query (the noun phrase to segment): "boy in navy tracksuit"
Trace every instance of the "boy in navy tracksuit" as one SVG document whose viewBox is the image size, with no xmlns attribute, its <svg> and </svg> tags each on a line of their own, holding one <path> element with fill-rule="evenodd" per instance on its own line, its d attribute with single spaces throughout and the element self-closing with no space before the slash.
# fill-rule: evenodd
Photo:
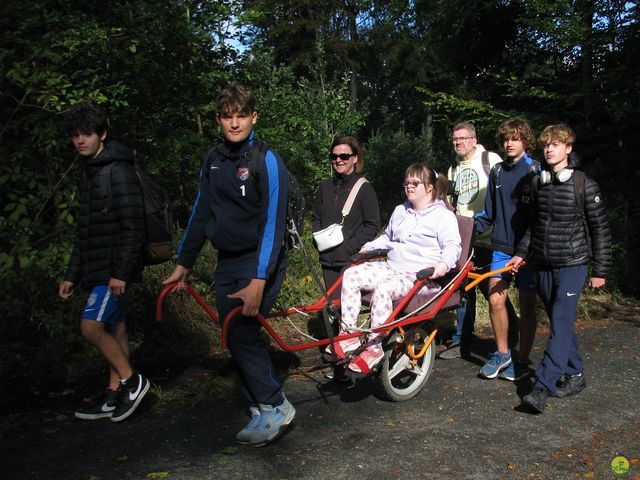
<svg viewBox="0 0 640 480">
<path fill-rule="evenodd" d="M 582 360 L 578 350 L 574 329 L 579 298 L 586 278 L 589 260 L 592 259 L 592 269 L 589 287 L 594 290 L 604 286 L 611 264 L 611 236 L 599 188 L 596 182 L 575 170 L 578 165 L 572 153 L 575 134 L 566 124 L 548 126 L 540 136 L 540 141 L 544 146 L 546 169 L 534 178 L 534 200 L 530 213 L 531 222 L 529 230 L 518 246 L 516 254 L 510 262 L 516 269 L 524 257 L 538 268 L 539 292 L 550 320 L 550 334 L 542 361 L 535 374 L 536 380 L 532 391 L 523 398 L 523 403 L 537 413 L 543 412 L 548 396 L 565 397 L 578 393 L 586 386 Z"/>
<path fill-rule="evenodd" d="M 494 249 L 491 270 L 496 270 L 504 267 L 514 253 L 515 247 L 523 237 L 527 228 L 527 218 L 526 214 L 531 198 L 530 179 L 533 172 L 539 170 L 539 164 L 525 153 L 534 145 L 535 139 L 531 126 L 525 121 L 520 119 L 510 119 L 501 124 L 496 135 L 496 141 L 503 146 L 507 159 L 493 167 L 490 173 L 484 210 L 475 216 L 476 233 L 481 234 L 492 226 L 493 230 L 491 240 Z M 510 349 L 508 345 L 508 318 L 506 304 L 510 283 L 512 276 L 510 272 L 500 274 L 489 279 L 489 296 L 490 318 L 498 349 L 481 369 L 480 374 L 486 378 L 500 377 L 512 381 L 520 379 L 529 374 L 528 359 L 536 328 L 535 306 L 536 296 L 533 270 L 529 265 L 521 269 L 516 279 L 516 285 L 519 291 L 519 298 L 521 319 L 520 328 L 520 347 L 516 361 L 512 361 Z"/>
<path fill-rule="evenodd" d="M 242 313 L 231 322 L 228 339 L 230 351 L 238 365 L 244 385 L 242 390 L 250 403 L 251 420 L 235 437 L 239 443 L 261 446 L 271 442 L 282 433 L 295 416 L 295 409 L 283 394 L 281 383 L 277 380 L 267 346 L 255 316 L 259 313 L 266 317 L 274 302 L 284 281 L 287 259 L 284 245 L 288 187 L 288 173 L 280 157 L 271 149 L 266 152 L 263 161 L 252 162 L 254 138 L 253 126 L 256 122 L 255 97 L 245 86 L 234 83 L 221 91 L 217 99 L 217 120 L 225 141 L 207 153 L 200 174 L 200 187 L 185 234 L 179 247 L 177 267 L 164 284 L 176 282 L 176 289 L 184 289 L 186 276 L 205 241 L 209 239 L 218 251 L 218 260 L 215 276 L 217 310 L 221 321 L 235 307 L 242 306 Z M 253 166 L 258 172 L 249 171 Z"/>
</svg>

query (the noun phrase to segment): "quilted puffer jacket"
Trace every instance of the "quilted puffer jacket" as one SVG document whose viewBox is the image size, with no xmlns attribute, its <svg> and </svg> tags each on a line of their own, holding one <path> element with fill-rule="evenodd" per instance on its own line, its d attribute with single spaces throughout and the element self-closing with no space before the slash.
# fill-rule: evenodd
<svg viewBox="0 0 640 480">
<path fill-rule="evenodd" d="M 135 172 L 132 151 L 124 145 L 115 141 L 109 141 L 99 155 L 91 159 L 83 159 L 86 163 L 80 187 L 79 212 L 74 248 L 67 271 L 64 278 L 76 284 L 81 283 L 89 287 L 101 284 L 107 284 L 111 277 L 128 282 L 139 281 L 141 277 L 142 266 L 140 255 L 144 239 L 144 220 L 142 195 Z M 101 180 L 103 166 L 114 163 L 108 175 L 111 187 L 111 208 L 107 210 L 109 192 L 104 187 L 105 182 Z"/>
<path fill-rule="evenodd" d="M 611 236 L 601 193 L 598 184 L 590 178 L 585 176 L 584 213 L 584 221 L 576 204 L 576 197 L 573 178 L 563 183 L 555 181 L 545 185 L 538 184 L 536 198 L 533 203 L 531 228 L 517 249 L 517 254 L 531 262 L 544 268 L 553 268 L 588 264 L 591 257 L 593 263 L 591 276 L 606 277 L 610 270 L 612 261 Z M 533 181 L 538 181 L 536 176 Z"/>
</svg>

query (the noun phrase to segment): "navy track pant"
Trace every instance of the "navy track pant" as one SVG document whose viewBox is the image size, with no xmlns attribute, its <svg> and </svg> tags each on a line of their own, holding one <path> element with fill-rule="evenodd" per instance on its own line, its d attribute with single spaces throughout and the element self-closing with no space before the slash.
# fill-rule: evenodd
<svg viewBox="0 0 640 480">
<path fill-rule="evenodd" d="M 261 404 L 280 405 L 284 400 L 281 382 L 277 379 L 265 339 L 261 331 L 261 325 L 255 318 L 239 315 L 230 324 L 228 336 L 228 345 L 232 355 L 238 366 L 244 385 L 240 386 L 243 393 L 253 405 Z M 242 300 L 226 298 L 228 294 L 233 293 L 247 286 L 255 274 L 256 257 L 254 252 L 235 254 L 219 252 L 217 269 L 215 274 L 216 304 L 221 322 L 233 308 L 242 305 Z M 260 312 L 266 317 L 273 305 L 285 278 L 287 261 L 286 254 L 283 252 L 274 273 L 266 282 Z"/>
<path fill-rule="evenodd" d="M 536 383 L 543 385 L 551 395 L 556 395 L 556 383 L 563 375 L 572 376 L 583 372 L 583 363 L 579 353 L 574 330 L 578 303 L 587 273 L 587 265 L 581 265 L 543 270 L 538 271 L 538 282 L 539 294 L 550 320 L 550 335 L 545 350 L 543 359 L 536 372 Z"/>
</svg>

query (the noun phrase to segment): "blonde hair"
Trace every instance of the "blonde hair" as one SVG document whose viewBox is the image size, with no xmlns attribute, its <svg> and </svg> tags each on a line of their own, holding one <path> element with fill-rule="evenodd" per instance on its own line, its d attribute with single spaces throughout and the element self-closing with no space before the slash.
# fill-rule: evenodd
<svg viewBox="0 0 640 480">
<path fill-rule="evenodd" d="M 576 139 L 575 133 L 573 131 L 567 124 L 562 123 L 548 126 L 544 129 L 539 138 L 539 141 L 543 146 L 552 142 L 557 141 L 564 143 L 567 145 L 573 145 Z"/>
</svg>

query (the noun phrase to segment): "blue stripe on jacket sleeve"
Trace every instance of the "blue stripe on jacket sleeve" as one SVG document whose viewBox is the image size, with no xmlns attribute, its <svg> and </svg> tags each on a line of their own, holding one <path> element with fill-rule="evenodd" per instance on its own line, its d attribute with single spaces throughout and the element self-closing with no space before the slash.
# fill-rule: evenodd
<svg viewBox="0 0 640 480">
<path fill-rule="evenodd" d="M 277 222 L 277 218 L 280 189 L 278 163 L 273 153 L 269 150 L 265 156 L 265 161 L 264 163 L 267 174 L 268 182 L 268 206 L 266 222 L 263 234 L 260 251 L 258 257 L 258 278 L 267 278 L 268 274 L 270 261 L 273 253 L 275 241 Z"/>
<path fill-rule="evenodd" d="M 201 196 L 201 191 L 199 188 L 197 196 L 194 202 L 189 220 L 183 236 L 179 244 L 177 254 L 178 258 L 181 256 L 184 245 L 185 242 L 197 210 L 198 206 Z M 201 170 L 199 178 L 201 184 L 204 173 Z"/>
</svg>

